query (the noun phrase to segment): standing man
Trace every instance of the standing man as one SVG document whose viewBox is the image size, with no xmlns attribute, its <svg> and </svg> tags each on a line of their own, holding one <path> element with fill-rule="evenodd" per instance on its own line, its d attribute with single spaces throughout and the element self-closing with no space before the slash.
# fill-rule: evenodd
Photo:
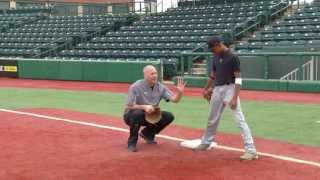
<svg viewBox="0 0 320 180">
<path fill-rule="evenodd" d="M 224 45 L 219 37 L 212 37 L 208 42 L 208 47 L 214 55 L 211 72 L 208 80 L 203 92 L 204 97 L 210 102 L 210 114 L 208 120 L 208 124 L 201 141 L 201 144 L 194 149 L 197 150 L 207 150 L 210 146 L 210 145 L 214 140 L 217 130 L 221 115 L 225 107 L 228 106 L 230 107 L 233 113 L 235 121 L 240 130 L 244 143 L 245 153 L 239 158 L 242 160 L 253 160 L 258 158 L 258 157 L 254 143 L 250 130 L 245 120 L 244 114 L 241 109 L 239 96 L 240 88 L 242 81 L 240 74 L 240 63 L 239 58 L 235 55 Z"/>
<path fill-rule="evenodd" d="M 158 75 L 157 71 L 155 67 L 151 65 L 146 65 L 143 70 L 144 75 L 144 79 L 136 81 L 135 83 L 131 85 L 129 89 L 128 96 L 127 104 L 125 109 L 124 118 L 125 122 L 130 128 L 130 134 L 128 140 L 128 150 L 131 152 L 136 152 L 137 150 L 136 146 L 138 139 L 138 135 L 144 139 L 148 144 L 158 144 L 155 140 L 155 135 L 157 134 L 173 121 L 174 117 L 172 113 L 164 111 L 160 111 L 159 113 L 161 117 L 158 123 L 151 123 L 146 120 L 146 114 L 151 114 L 155 112 L 161 100 L 162 99 L 176 103 L 178 103 L 183 95 L 185 84 L 183 78 L 178 78 L 177 85 L 177 93 L 175 94 L 172 92 L 164 85 L 158 81 Z M 139 130 L 141 126 L 145 126 L 145 127 L 139 134 Z"/>
</svg>

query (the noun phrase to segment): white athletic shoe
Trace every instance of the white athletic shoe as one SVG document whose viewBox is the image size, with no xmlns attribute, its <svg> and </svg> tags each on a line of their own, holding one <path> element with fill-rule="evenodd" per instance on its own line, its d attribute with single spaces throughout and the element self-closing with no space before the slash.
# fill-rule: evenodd
<svg viewBox="0 0 320 180">
<path fill-rule="evenodd" d="M 195 149 L 202 144 L 201 141 L 201 139 L 194 139 L 192 140 L 186 140 L 180 143 L 180 146 L 194 150 Z M 208 144 L 208 147 L 205 149 L 207 150 L 217 147 L 217 143 L 215 142 L 210 143 L 212 144 Z"/>
</svg>

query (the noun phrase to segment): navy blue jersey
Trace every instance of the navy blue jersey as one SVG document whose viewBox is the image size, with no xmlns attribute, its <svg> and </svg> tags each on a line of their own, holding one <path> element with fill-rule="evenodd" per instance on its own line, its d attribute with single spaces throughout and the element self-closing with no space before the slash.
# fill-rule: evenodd
<svg viewBox="0 0 320 180">
<path fill-rule="evenodd" d="M 235 83 L 235 79 L 234 72 L 240 72 L 240 63 L 239 58 L 235 55 L 229 50 L 226 51 L 219 55 L 215 55 L 213 58 L 212 65 L 212 73 L 214 74 L 215 78 L 215 86 L 218 86 L 228 84 Z"/>
</svg>

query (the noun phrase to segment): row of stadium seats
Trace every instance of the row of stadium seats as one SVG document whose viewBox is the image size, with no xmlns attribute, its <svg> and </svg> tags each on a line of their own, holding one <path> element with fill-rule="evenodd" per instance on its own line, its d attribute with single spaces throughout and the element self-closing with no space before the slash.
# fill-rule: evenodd
<svg viewBox="0 0 320 180">
<path fill-rule="evenodd" d="M 79 23 L 64 23 L 46 24 L 27 24 L 23 26 L 26 28 L 38 28 L 45 27 L 54 28 L 58 28 L 71 27 L 69 28 L 78 27 L 95 27 L 112 26 L 113 24 L 114 23 L 103 21 L 105 22 L 97 22 Z"/>
<path fill-rule="evenodd" d="M 195 20 L 211 18 L 214 19 L 220 19 L 221 22 L 226 22 L 222 20 L 230 18 L 234 19 L 238 17 L 251 17 L 263 12 L 264 11 L 258 11 L 256 12 L 242 12 L 238 14 L 232 13 L 232 15 L 230 16 L 231 13 L 219 14 L 217 15 L 209 13 L 205 14 L 195 14 L 181 15 L 173 16 L 175 15 L 170 15 L 152 16 L 144 18 L 145 21 L 161 21 L 180 20 L 188 20 L 195 19 Z"/>
<path fill-rule="evenodd" d="M 43 5 L 28 5 L 26 6 L 19 6 L 15 9 L 11 9 L 5 10 L 5 13 L 10 14 L 22 14 L 39 13 L 50 13 L 52 7 L 47 7 Z"/>
<path fill-rule="evenodd" d="M 285 26 L 303 25 L 319 25 L 320 19 L 320 18 L 316 18 L 318 19 L 302 19 L 298 20 L 294 19 L 286 21 L 277 22 L 273 25 L 274 27 Z"/>
<path fill-rule="evenodd" d="M 262 34 L 279 33 L 304 33 L 319 32 L 320 30 L 320 28 L 319 21 L 317 25 L 307 25 L 299 24 L 301 25 L 284 26 L 279 26 L 269 27 L 265 28 L 263 32 L 260 33 Z"/>
<path fill-rule="evenodd" d="M 189 24 L 171 25 L 147 25 L 145 26 L 141 25 L 125 27 L 122 27 L 121 30 L 126 31 L 157 31 L 161 30 L 165 31 L 166 30 L 201 30 L 222 29 L 226 29 L 226 28 L 231 30 L 233 28 L 235 24 L 228 23 L 222 24 L 222 23 L 220 24 Z"/>
<path fill-rule="evenodd" d="M 86 50 L 77 49 L 73 50 L 64 50 L 60 52 L 60 55 L 64 57 L 76 57 L 81 58 L 79 57 L 96 58 L 137 58 L 141 59 L 148 58 L 169 58 L 177 59 L 180 57 L 179 52 L 170 50 Z"/>
<path fill-rule="evenodd" d="M 73 39 L 70 37 L 57 37 L 47 38 L 49 37 L 42 38 L 36 37 L 38 38 L 21 38 L 15 37 L 9 38 L 5 37 L 7 38 L 0 38 L 0 43 L 31 43 L 29 42 L 36 43 L 44 43 L 57 42 L 61 42 L 70 41 Z"/>
<path fill-rule="evenodd" d="M 145 50 L 160 49 L 158 50 L 166 49 L 170 49 L 187 50 L 191 50 L 195 47 L 200 45 L 201 44 L 193 43 L 178 43 L 173 42 L 169 43 L 81 43 L 76 46 L 76 49 L 92 49 L 96 50 L 103 49 L 109 49 L 113 50 L 117 49 L 121 50 L 128 49 L 136 50 L 135 49 Z M 1 43 L 0 46 L 1 48 Z"/>
<path fill-rule="evenodd" d="M 218 4 L 223 4 L 227 1 L 223 0 L 205 0 L 191 1 L 185 0 L 187 1 L 180 0 L 178 3 L 179 7 L 182 8 L 188 8 L 200 7 L 204 7 L 213 5 Z M 256 1 L 254 0 L 250 0 L 246 2 L 244 1 L 246 0 L 234 0 L 232 1 L 228 0 L 231 6 L 240 7 L 259 5 L 262 5 L 269 4 L 269 1 L 267 0 Z M 279 0 L 274 0 L 270 2 L 274 2 L 276 3 L 281 1 Z"/>
<path fill-rule="evenodd" d="M 268 34 L 262 34 L 264 35 L 258 34 L 254 36 L 250 39 L 249 38 L 249 42 L 265 41 L 269 41 L 271 40 L 275 41 L 290 40 L 305 40 L 320 39 L 320 32 L 318 33 L 286 33 L 272 34 L 274 33 Z"/>
<path fill-rule="evenodd" d="M 6 48 L 13 48 L 12 51 L 5 51 L 5 53 L 0 55 L 8 54 L 13 55 L 11 52 L 20 50 L 17 56 L 26 55 L 26 57 L 30 57 L 30 55 L 35 55 L 34 53 L 30 53 L 30 51 L 26 51 L 26 49 L 32 50 L 30 49 L 36 50 L 40 49 L 45 50 L 50 50 L 56 51 L 62 48 L 68 47 L 74 43 L 78 43 L 83 40 L 84 42 L 90 34 L 97 33 L 107 30 L 113 29 L 116 21 L 122 23 L 120 20 L 126 21 L 128 15 L 101 15 L 97 16 L 85 16 L 81 17 L 75 16 L 64 16 L 60 17 L 50 16 L 44 16 L 39 20 L 24 24 L 18 28 L 11 28 L 4 32 L 0 33 L 0 39 L 1 47 Z M 43 52 L 41 51 L 31 51 L 34 52 Z"/>
<path fill-rule="evenodd" d="M 103 19 L 110 20 L 108 19 L 115 20 L 124 20 L 129 16 L 135 15 L 130 13 L 128 14 L 105 14 L 93 15 L 75 16 L 51 16 L 49 20 L 54 20 L 67 21 L 71 20 L 72 21 L 86 21 L 88 19 Z"/>
<path fill-rule="evenodd" d="M 0 33 L 0 47 L 2 48 L 0 55 L 12 56 L 15 52 L 17 56 L 33 57 L 36 53 L 41 53 L 48 49 L 58 49 L 61 44 L 72 41 L 75 46 L 62 47 L 53 55 L 61 58 L 94 59 L 164 59 L 165 64 L 176 64 L 181 52 L 185 51 L 189 51 L 205 44 L 210 36 L 220 34 L 233 34 L 234 27 L 243 26 L 249 26 L 248 21 L 257 22 L 257 15 L 267 12 L 272 13 L 286 6 L 286 4 L 279 1 L 261 1 L 257 2 L 250 2 L 218 5 L 214 4 L 191 8 L 179 7 L 166 12 L 148 16 L 130 26 L 120 28 L 119 32 L 106 32 L 106 28 L 114 25 L 115 21 L 128 21 L 127 16 L 106 15 L 94 16 L 62 16 L 58 17 L 52 16 L 45 17 L 32 23 L 28 23 L 18 28 L 10 28 L 8 31 Z M 85 36 L 89 33 L 95 32 L 93 37 L 84 38 L 84 41 L 74 41 L 74 36 Z M 165 71 L 169 70 L 165 66 Z"/>
<path fill-rule="evenodd" d="M 293 20 L 308 19 L 319 19 L 320 17 L 320 12 L 305 13 L 301 12 L 303 13 L 298 13 L 294 15 L 286 17 L 285 20 Z"/>
<path fill-rule="evenodd" d="M 50 17 L 49 19 L 45 19 L 41 20 L 38 21 L 39 24 L 58 24 L 62 23 L 63 24 L 70 23 L 74 24 L 75 23 L 102 23 L 116 21 L 124 21 L 127 19 L 125 18 L 111 18 L 107 17 L 103 18 L 94 18 L 78 19 L 57 19 Z"/>
<path fill-rule="evenodd" d="M 159 58 L 145 58 L 141 60 L 142 59 L 128 58 L 107 58 L 109 59 L 102 58 L 98 58 L 88 57 L 84 58 L 78 57 L 61 57 L 55 56 L 53 57 L 46 57 L 43 59 L 50 60 L 62 60 L 66 61 L 70 60 L 74 60 L 79 61 L 77 60 L 90 61 L 97 61 L 114 62 L 125 62 L 123 61 L 132 62 L 142 62 L 140 61 L 152 62 L 165 61 L 170 62 L 177 61 L 177 59 L 173 59 Z"/>
<path fill-rule="evenodd" d="M 57 44 L 53 43 L 35 43 L 30 42 L 26 43 L 0 43 L 0 48 L 5 49 L 31 49 L 35 47 L 42 47 L 53 48 L 57 46 Z"/>
<path fill-rule="evenodd" d="M 11 49 L 0 49 L 0 56 L 11 57 L 32 57 L 36 56 L 36 55 L 41 53 L 42 52 L 38 49 L 13 49 L 9 48 Z"/>
<path fill-rule="evenodd" d="M 0 33 L 0 42 L 2 38 L 3 39 L 18 38 L 54 38 L 68 37 L 81 36 L 83 35 L 83 32 L 64 32 L 60 33 L 58 32 L 48 33 L 50 32 L 42 33 L 45 31 L 33 32 L 30 31 L 30 33 L 21 33 L 23 32 L 17 33 Z"/>
<path fill-rule="evenodd" d="M 259 6 L 259 7 L 241 8 L 231 8 L 223 9 L 219 11 L 216 9 L 203 9 L 195 10 L 191 11 L 193 14 L 198 15 L 205 13 L 215 14 L 217 16 L 234 16 L 241 15 L 247 12 L 252 13 L 260 12 L 263 11 L 269 7 Z M 189 12 L 184 11 L 180 11 L 176 12 L 175 11 L 171 11 L 168 15 L 173 16 L 179 16 L 186 15 L 190 14 L 190 10 Z"/>
<path fill-rule="evenodd" d="M 202 9 L 198 8 L 175 8 L 163 13 L 147 16 L 140 21 L 135 22 L 132 26 L 127 26 L 121 27 L 119 32 L 108 32 L 102 37 L 96 37 L 86 43 L 82 43 L 70 50 L 63 50 L 58 56 L 70 58 L 74 57 L 81 58 L 103 58 L 107 59 L 112 58 L 135 58 L 139 59 L 144 58 L 162 58 L 174 59 L 179 58 L 181 52 L 184 51 L 192 50 L 202 45 L 213 35 L 220 35 L 224 33 L 231 33 L 236 26 L 240 25 L 249 20 L 256 21 L 256 16 L 264 11 L 273 11 L 277 10 L 279 4 L 272 2 L 265 2 L 257 8 L 254 4 L 245 3 L 234 6 L 226 4 L 208 6 Z M 165 72 L 167 70 L 165 65 Z"/>
<path fill-rule="evenodd" d="M 186 18 L 180 19 L 174 19 L 159 21 L 160 20 L 155 20 L 143 21 L 135 22 L 134 25 L 169 25 L 174 24 L 178 25 L 185 24 L 214 24 L 218 26 L 222 24 L 236 23 L 245 21 L 249 18 L 247 17 L 239 17 L 231 18 L 233 17 L 229 17 L 227 18 L 209 18 L 191 19 L 184 19 Z"/>
<path fill-rule="evenodd" d="M 150 36 L 148 37 L 161 36 L 191 36 L 198 35 L 200 34 L 205 36 L 218 35 L 229 31 L 229 29 L 204 29 L 202 30 L 170 30 L 160 31 L 162 30 L 154 31 L 125 31 L 111 32 L 107 32 L 105 36 L 108 37 L 126 37 L 130 36 L 141 37 Z"/>
<path fill-rule="evenodd" d="M 303 47 L 306 46 L 315 47 L 319 47 L 320 45 L 320 39 L 316 40 L 311 40 L 307 41 L 307 40 L 287 41 L 274 41 L 256 42 L 247 42 L 245 41 L 241 42 L 237 45 L 237 49 L 261 49 L 265 47 L 279 47 L 283 46 L 287 47 L 294 46 L 299 46 Z"/>
<path fill-rule="evenodd" d="M 302 51 L 306 50 L 310 50 L 310 47 L 319 47 L 320 45 L 320 7 L 318 8 L 312 5 L 308 6 L 307 4 L 303 9 L 299 9 L 292 15 L 286 17 L 281 20 L 276 22 L 270 26 L 267 27 L 262 31 L 255 34 L 247 41 L 243 41 L 236 45 L 236 50 L 243 50 L 247 49 L 250 50 L 261 49 L 259 50 L 270 49 L 270 47 L 275 49 L 279 47 L 285 47 L 290 48 L 290 46 L 295 47 L 299 47 Z"/>
<path fill-rule="evenodd" d="M 101 27 L 66 27 L 56 28 L 58 27 L 52 28 L 45 27 L 39 28 L 26 28 L 22 27 L 21 29 L 15 28 L 17 29 L 10 29 L 8 33 L 10 34 L 13 33 L 33 33 L 31 32 L 40 33 L 46 32 L 51 33 L 59 33 L 76 32 L 93 32 L 101 30 Z"/>
<path fill-rule="evenodd" d="M 203 36 L 199 35 L 201 36 L 162 36 L 148 37 L 150 36 L 138 37 L 131 36 L 123 37 L 96 37 L 91 40 L 90 43 L 140 43 L 158 42 L 171 43 L 169 42 L 177 43 L 181 42 L 186 43 L 198 43 L 205 42 L 208 40 L 209 36 Z"/>
<path fill-rule="evenodd" d="M 40 16 L 43 14 L 41 13 L 9 13 L 11 14 L 5 13 L 0 13 L 0 17 L 5 18 L 10 18 L 25 17 L 31 17 Z"/>
<path fill-rule="evenodd" d="M 4 14 L 0 14 L 0 32 L 2 31 L 6 31 L 8 29 L 13 26 L 17 26 L 21 25 L 25 23 L 36 21 L 39 17 L 38 14 L 34 14 L 25 16 L 22 14 L 17 14 L 12 15 Z"/>
</svg>

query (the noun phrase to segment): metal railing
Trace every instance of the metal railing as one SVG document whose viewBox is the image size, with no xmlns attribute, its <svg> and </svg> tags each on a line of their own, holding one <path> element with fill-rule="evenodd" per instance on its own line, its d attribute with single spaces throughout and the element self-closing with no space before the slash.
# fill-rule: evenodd
<svg viewBox="0 0 320 180">
<path fill-rule="evenodd" d="M 310 61 L 306 62 L 308 63 L 303 64 L 301 69 L 297 68 L 296 68 L 284 76 L 279 79 L 283 80 L 298 80 L 299 78 L 300 71 L 302 71 L 302 80 L 320 80 L 318 71 L 320 62 L 318 56 L 312 56 Z"/>
</svg>

